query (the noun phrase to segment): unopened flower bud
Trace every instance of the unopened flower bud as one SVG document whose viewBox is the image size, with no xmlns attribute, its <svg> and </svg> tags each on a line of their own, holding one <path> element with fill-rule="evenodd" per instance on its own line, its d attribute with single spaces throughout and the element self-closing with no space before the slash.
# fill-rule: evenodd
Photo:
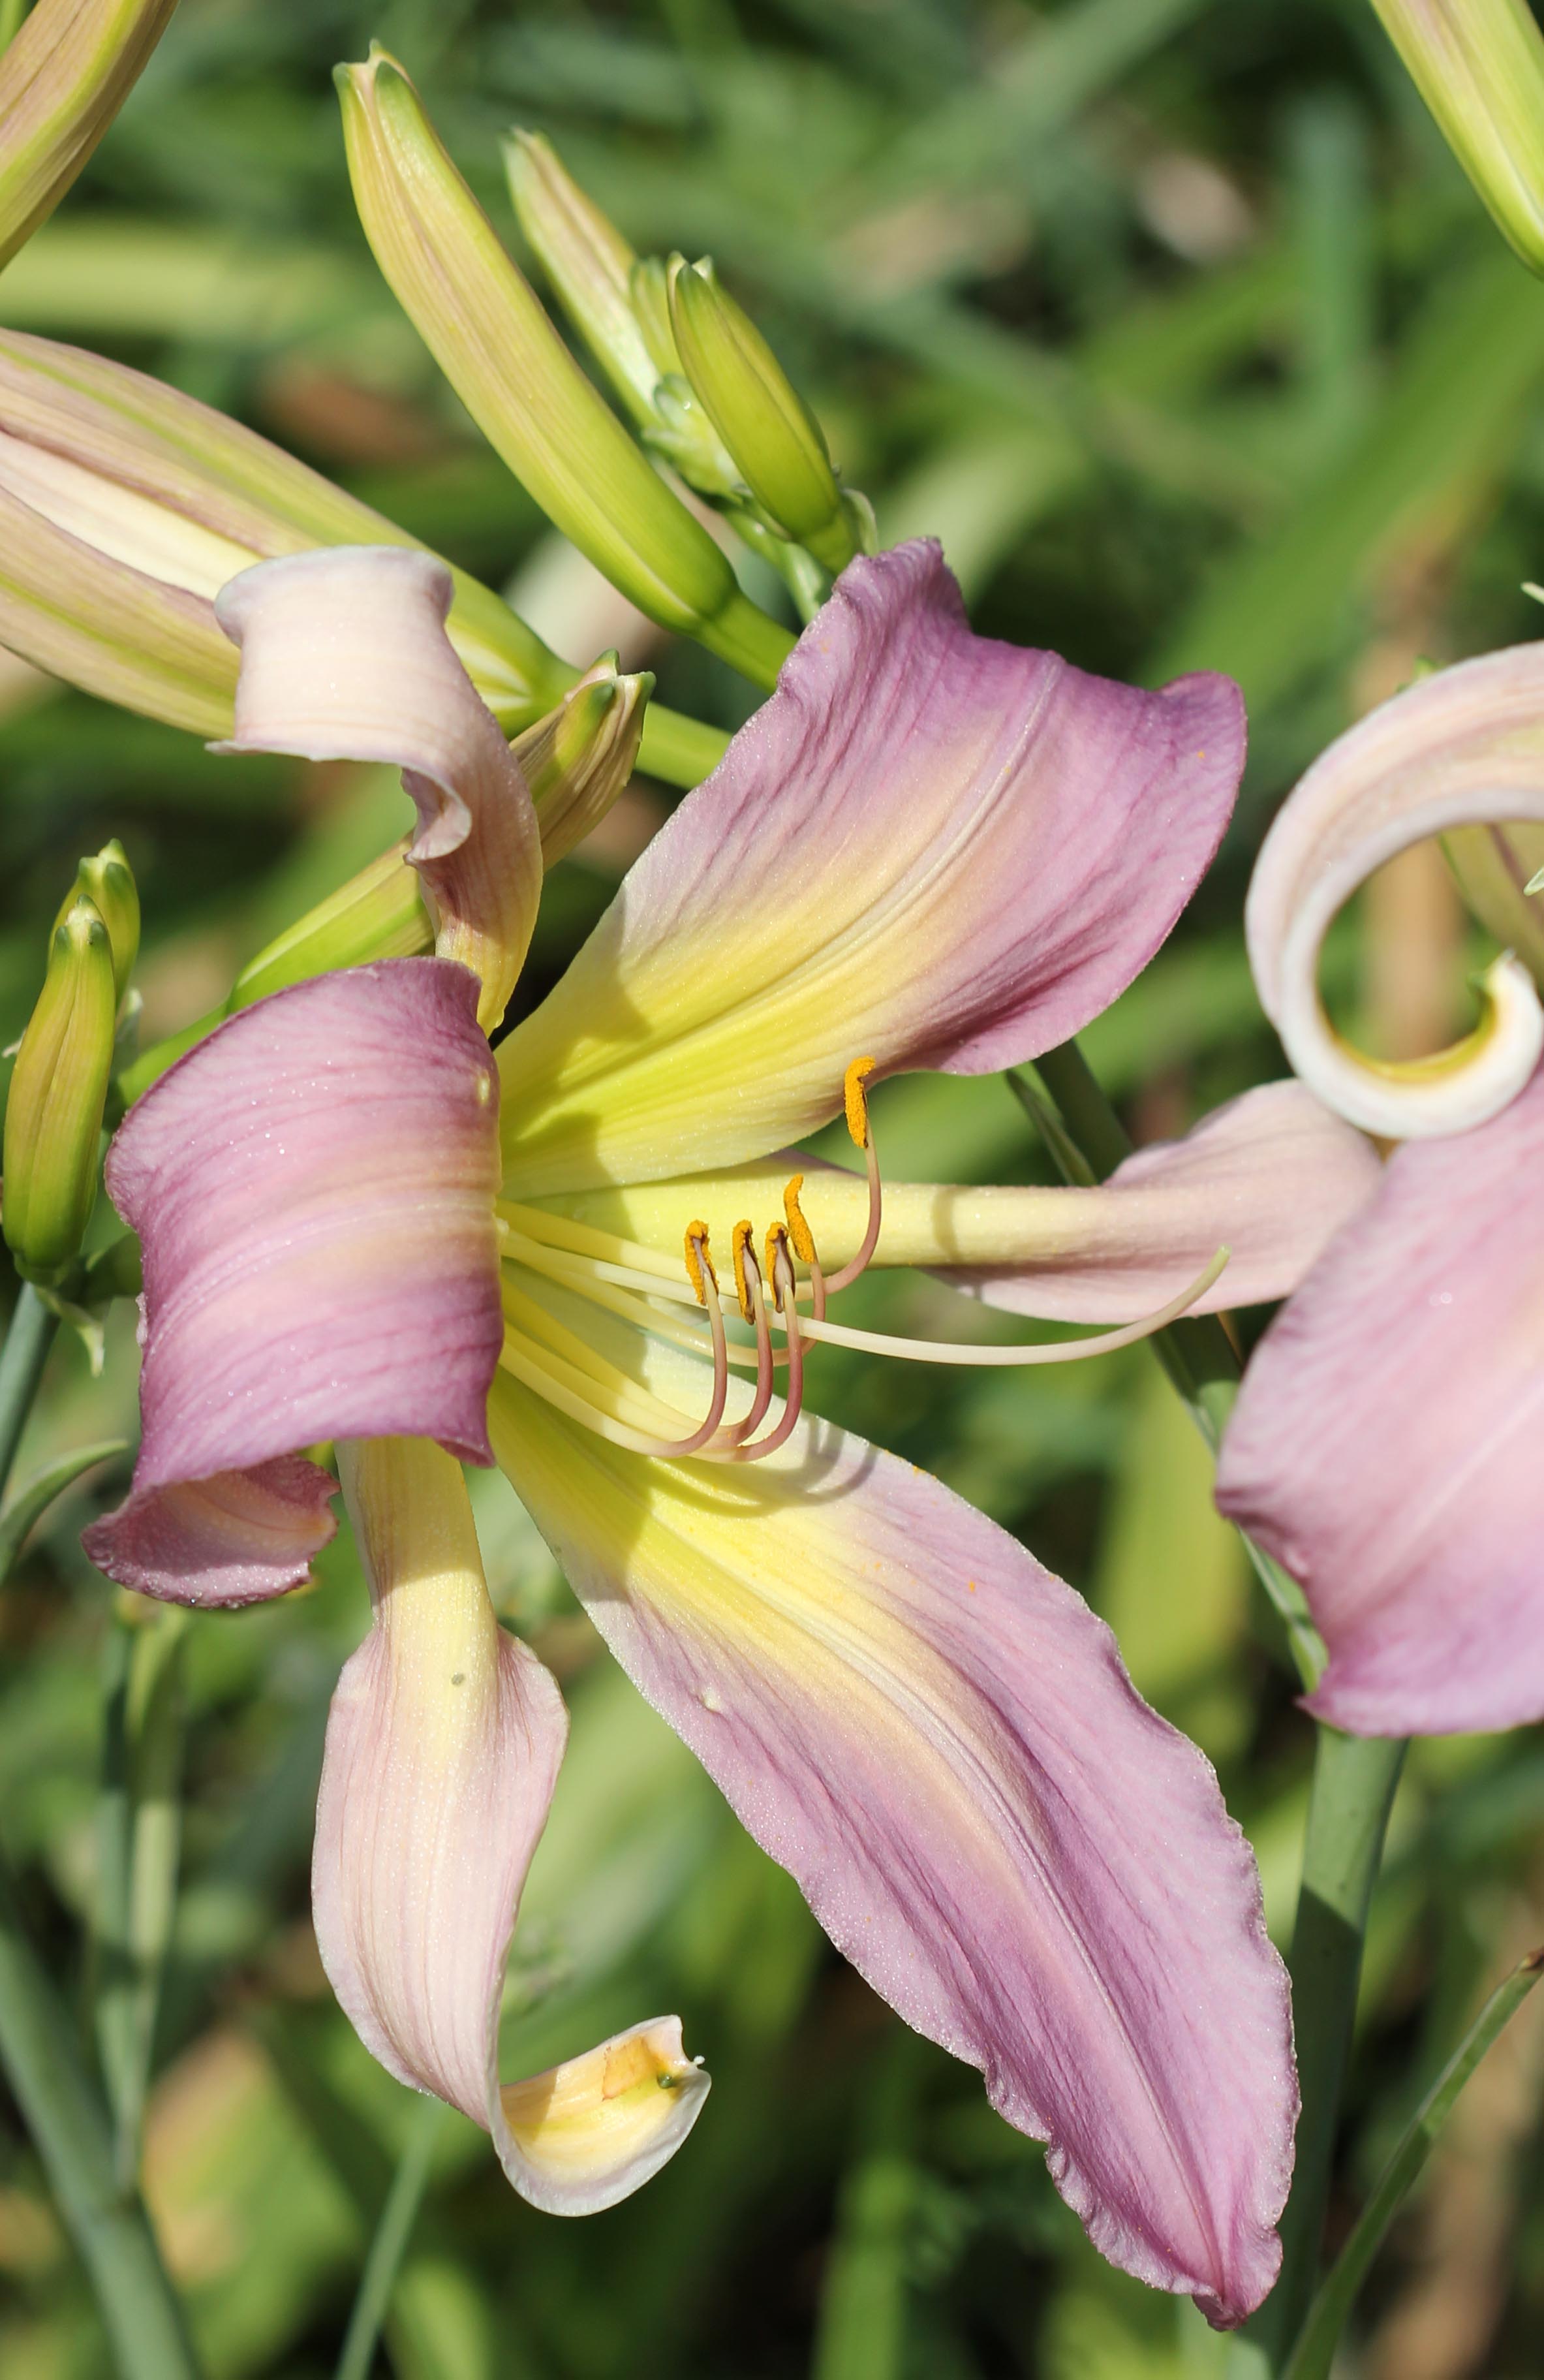
<svg viewBox="0 0 1544 2380">
<path fill-rule="evenodd" d="M 223 584 L 257 560 L 336 544 L 416 544 L 399 528 L 259 436 L 178 392 L 128 368 L 50 340 L 0 330 L 0 640 L 41 666 L 104 698 L 211 737 L 230 734 L 238 655 L 214 621 L 212 600 Z M 575 676 L 492 591 L 458 571 L 448 632 L 480 694 L 510 734 L 547 712 Z"/>
<path fill-rule="evenodd" d="M 423 901 L 417 872 L 406 861 L 407 838 L 404 838 L 281 934 L 241 970 L 226 1006 L 230 1014 L 291 984 L 336 969 L 390 958 L 422 955 L 434 948 L 434 928 Z"/>
<path fill-rule="evenodd" d="M 93 905 L 108 932 L 113 960 L 116 1001 L 121 1002 L 138 954 L 140 930 L 140 910 L 137 886 L 121 844 L 115 837 L 97 854 L 79 861 L 75 883 L 59 908 L 54 922 L 55 931 L 78 898 L 85 898 Z"/>
<path fill-rule="evenodd" d="M 671 327 L 683 370 L 755 500 L 773 526 L 834 572 L 843 567 L 856 551 L 852 522 L 837 482 L 820 427 L 789 382 L 771 349 L 747 314 L 719 285 L 709 260 L 692 264 L 677 257 L 669 268 L 669 288 Z"/>
<path fill-rule="evenodd" d="M 759 683 L 770 685 L 790 644 L 789 636 L 742 593 L 724 554 L 649 464 L 572 356 L 434 133 L 411 82 L 392 59 L 376 48 L 368 62 L 338 72 L 350 175 L 363 227 L 389 283 L 475 420 L 557 527 L 631 600 L 663 625 L 693 636 Z"/>
<path fill-rule="evenodd" d="M 1380 17 L 1441 129 L 1500 228 L 1525 263 L 1544 275 L 1544 39 L 1526 0 L 1373 0 Z"/>
<path fill-rule="evenodd" d="M 6 262 L 53 211 L 78 176 L 127 97 L 170 18 L 175 0 L 39 0 L 0 56 L 0 264 Z"/>
<path fill-rule="evenodd" d="M 547 138 L 518 129 L 504 146 L 509 188 L 522 229 L 560 301 L 639 425 L 646 428 L 654 418 L 654 390 L 661 372 L 645 340 L 632 302 L 631 278 L 636 261 L 629 243 L 567 173 Z"/>
<path fill-rule="evenodd" d="M 550 868 L 600 822 L 626 785 L 635 766 L 653 676 L 649 674 L 620 674 L 615 652 L 602 657 L 548 718 L 517 738 L 513 746 L 537 810 L 544 866 Z"/>
<path fill-rule="evenodd" d="M 89 897 L 77 896 L 54 931 L 44 987 L 22 1039 L 13 1072 L 6 1114 L 0 1213 L 6 1239 L 22 1278 L 50 1289 L 65 1280 L 78 1254 L 95 1198 L 101 1126 L 113 1061 L 117 999 L 111 939 L 102 916 Z"/>
</svg>

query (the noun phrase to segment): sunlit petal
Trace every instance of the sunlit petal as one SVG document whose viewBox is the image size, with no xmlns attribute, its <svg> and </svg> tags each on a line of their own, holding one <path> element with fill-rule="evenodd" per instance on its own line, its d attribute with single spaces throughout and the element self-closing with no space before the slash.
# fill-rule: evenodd
<svg viewBox="0 0 1544 2380">
<path fill-rule="evenodd" d="M 1544 1534 L 1544 1465 L 1538 1455 L 1544 1408 L 1544 1249 L 1532 1196 L 1544 1167 L 1544 1072 L 1509 1109 L 1474 1133 L 1395 1152 L 1381 1196 L 1338 1237 L 1253 1355 L 1222 1453 L 1218 1501 L 1302 1581 L 1331 1663 L 1309 1706 L 1333 1723 L 1362 1734 L 1497 1729 L 1544 1717 L 1544 1605 L 1538 1562 Z"/>
<path fill-rule="evenodd" d="M 398 764 L 418 812 L 418 831 L 406 855 L 422 878 L 438 924 L 437 952 L 471 967 L 482 985 L 478 1019 L 489 1029 L 501 1020 L 528 946 L 540 896 L 542 863 L 537 819 L 519 764 L 450 643 L 443 625 L 454 594 L 451 574 L 438 560 L 401 546 L 332 548 L 261 563 L 234 577 L 216 599 L 216 616 L 242 650 L 232 751 L 280 750 L 316 759 L 373 759 Z"/>
<path fill-rule="evenodd" d="M 1201 1755 L 1139 1701 L 1103 1623 L 1013 1540 L 923 1473 L 824 1426 L 800 1423 L 787 1447 L 751 1471 L 652 1462 L 591 1438 L 501 1374 L 489 1403 L 496 1452 L 620 1659 L 714 1774 L 751 1832 L 795 1875 L 834 1942 L 912 2026 L 983 2070 L 993 2105 L 1047 2147 L 1052 2176 L 1107 2256 L 1157 2286 L 1194 2292 L 1215 2320 L 1236 2322 L 1268 2289 L 1279 2255 L 1272 2228 L 1285 2196 L 1295 2099 L 1285 1977 L 1264 1937 L 1253 1862 Z M 693 1394 L 688 1359 L 656 1350 L 649 1377 L 684 1405 Z"/>
<path fill-rule="evenodd" d="M 475 1017 L 476 982 L 447 961 L 395 960 L 309 980 L 244 1010 L 176 1065 L 131 1110 L 108 1153 L 107 1189 L 144 1247 L 142 1441 L 129 1502 L 90 1532 L 88 1549 L 102 1568 L 142 1590 L 192 1601 L 244 1601 L 305 1576 L 306 1550 L 275 1546 L 274 1528 L 293 1525 L 294 1475 L 284 1473 L 286 1516 L 254 1508 L 256 1549 L 247 1550 L 239 1524 L 244 1498 L 221 1479 L 340 1436 L 412 1432 L 431 1435 L 471 1460 L 488 1460 L 484 1401 L 501 1337 L 491 1202 L 496 1176 L 497 1077 Z M 172 1541 L 185 1523 L 193 1535 L 177 1555 Z M 187 1483 L 206 1483 L 206 1495 L 189 1503 Z M 254 1591 L 254 1563 L 271 1584 Z"/>
<path fill-rule="evenodd" d="M 491 2132 L 506 2173 L 522 2195 L 551 2212 L 583 2214 L 614 2204 L 647 2180 L 681 2143 L 701 2109 L 708 2078 L 683 2055 L 677 2019 L 654 2019 L 546 2073 L 501 2088 L 497 2069 L 499 2018 L 506 1957 L 527 1867 L 545 1822 L 566 1736 L 567 1718 L 556 1683 L 529 1649 L 499 1628 L 489 1601 L 465 1488 L 452 1459 L 426 1441 L 393 1439 L 340 1450 L 340 1470 L 372 1599 L 372 1632 L 345 1667 L 330 1716 L 312 1869 L 318 1944 L 337 1996 L 368 2048 L 401 2081 L 445 2098 Z"/>
<path fill-rule="evenodd" d="M 848 1062 L 873 1053 L 881 1071 L 924 1064 L 978 1073 L 1034 1054 L 1077 1030 L 1131 980 L 1166 934 L 1210 859 L 1231 807 L 1243 756 L 1242 703 L 1229 680 L 1198 675 L 1152 694 L 1082 674 L 1056 658 L 974 637 L 936 547 L 920 542 L 853 563 L 785 666 L 777 692 L 737 737 L 724 761 L 657 834 L 558 989 L 502 1045 L 506 1180 L 519 1196 L 730 1164 L 800 1137 L 836 1111 Z"/>
</svg>

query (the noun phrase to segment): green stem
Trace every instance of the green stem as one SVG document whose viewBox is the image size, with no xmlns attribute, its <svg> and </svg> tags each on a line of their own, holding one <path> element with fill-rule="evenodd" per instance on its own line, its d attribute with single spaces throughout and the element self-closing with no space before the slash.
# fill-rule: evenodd
<svg viewBox="0 0 1544 2380">
<path fill-rule="evenodd" d="M 22 1283 L 0 1356 L 0 1492 L 6 1484 L 57 1326 L 57 1317 L 30 1283 Z"/>
<path fill-rule="evenodd" d="M 1284 2371 L 1315 2292 L 1343 2088 L 1352 2041 L 1368 1913 L 1405 1746 L 1400 1740 L 1356 1738 L 1321 1724 L 1318 1733 L 1301 1887 L 1290 1960 L 1297 2054 L 1302 2099 L 1292 2192 L 1280 2226 L 1284 2258 L 1276 2287 L 1246 2332 L 1272 2374 Z"/>
<path fill-rule="evenodd" d="M 689 789 L 696 785 L 717 766 L 730 741 L 728 732 L 652 702 L 645 710 L 638 763 L 639 770 L 666 783 Z"/>
<path fill-rule="evenodd" d="M 181 1672 L 188 1614 L 178 1607 L 163 1607 L 132 1626 L 117 1619 L 110 1648 L 98 1839 L 100 1875 L 98 1920 L 99 1972 L 95 2013 L 98 2047 L 114 2119 L 115 2167 L 121 2185 L 128 2189 L 138 2177 L 143 2114 L 149 2084 L 161 1984 L 175 1912 L 180 1843 L 180 1787 L 183 1744 Z"/>
<path fill-rule="evenodd" d="M 1282 2372 L 1313 2296 L 1344 2082 L 1351 2046 L 1368 1912 L 1405 1747 L 1401 1741 L 1351 1738 L 1320 1724 L 1290 1968 L 1301 2103 L 1292 2192 L 1280 2226 L 1284 2262 L 1276 2286 L 1235 2348 L 1228 2367 L 1235 2379 Z M 1058 1112 L 1048 1144 L 1070 1180 L 1105 1179 L 1131 1150 L 1123 1125 L 1075 1043 L 1069 1042 L 1036 1060 L 1034 1071 Z M 1213 1448 L 1217 1445 L 1237 1389 L 1240 1366 L 1219 1319 L 1201 1317 L 1155 1335 L 1155 1351 Z M 1297 1583 L 1245 1537 L 1253 1561 L 1284 1621 L 1298 1671 L 1310 1688 L 1323 1670 L 1323 1650 Z M 1008 1079 L 1032 1117 L 1043 1105 L 1033 1087 L 1011 1074 Z M 1072 1172 L 1057 1138 L 1083 1159 L 1086 1171 Z"/>
<path fill-rule="evenodd" d="M 0 54 L 8 47 L 20 27 L 28 9 L 28 0 L 0 0 Z"/>
<path fill-rule="evenodd" d="M 1544 1952 L 1536 1951 L 1524 1960 L 1493 1993 L 1408 2124 L 1343 2250 L 1320 2290 L 1297 2338 L 1285 2380 L 1328 2380 L 1339 2338 L 1362 2283 L 1393 2219 L 1419 2172 L 1466 2083 L 1521 2004 L 1540 1979 Z"/>
<path fill-rule="evenodd" d="M 42 2157 L 61 2212 L 90 2277 L 122 2380 L 197 2380 L 198 2367 L 175 2294 L 163 2267 L 147 2215 L 139 2196 L 122 2192 L 116 2181 L 107 2118 L 80 2058 L 74 2028 L 23 1930 L 9 1875 L 0 1866 L 0 2061 Z"/>
<path fill-rule="evenodd" d="M 420 2107 L 404 2149 L 368 2251 L 336 2370 L 335 2380 L 367 2380 L 402 2261 L 409 2242 L 428 2180 L 435 2143 L 445 2110 L 442 2102 L 430 2098 Z"/>
</svg>

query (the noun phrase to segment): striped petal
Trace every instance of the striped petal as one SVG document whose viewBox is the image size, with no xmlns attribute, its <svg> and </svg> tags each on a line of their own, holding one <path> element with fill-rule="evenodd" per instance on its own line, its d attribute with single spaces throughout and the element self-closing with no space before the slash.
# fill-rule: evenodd
<svg viewBox="0 0 1544 2380">
<path fill-rule="evenodd" d="M 1285 1975 L 1264 1936 L 1254 1864 L 1202 1756 L 1137 1698 L 1104 1624 L 1008 1536 L 925 1475 L 826 1426 L 801 1423 L 781 1452 L 751 1468 L 658 1463 L 589 1436 L 501 1373 L 489 1409 L 497 1454 L 620 1660 L 708 1767 L 757 1841 L 794 1874 L 832 1940 L 911 2025 L 984 2071 L 990 2100 L 1013 2125 L 1047 2143 L 1051 2175 L 1106 2256 L 1156 2286 L 1193 2293 L 1215 2323 L 1235 2324 L 1266 2294 L 1279 2260 L 1273 2227 L 1285 2194 L 1296 2099 Z M 703 1397 L 690 1359 L 661 1348 L 649 1356 L 650 1383 L 689 1412 Z M 585 1335 L 622 1361 L 626 1340 L 590 1320 Z"/>
<path fill-rule="evenodd" d="M 1531 1199 L 1544 1164 L 1544 1070 L 1510 1109 L 1470 1134 L 1396 1151 L 1381 1195 L 1335 1241 L 1255 1353 L 1224 1443 L 1217 1500 L 1301 1581 L 1330 1654 L 1329 1669 L 1309 1706 L 1335 1725 L 1368 1735 L 1496 1729 L 1544 1717 L 1544 1591 L 1538 1551 L 1544 1533 L 1544 1473 L 1538 1448 L 1544 1397 L 1544 1244 Z"/>
<path fill-rule="evenodd" d="M 437 952 L 471 967 L 482 985 L 478 1019 L 489 1030 L 502 1016 L 534 929 L 542 880 L 541 840 L 525 781 L 496 721 L 474 687 L 444 630 L 454 591 L 450 571 L 431 556 L 398 546 L 331 548 L 261 563 L 234 577 L 216 599 L 216 617 L 241 650 L 234 737 L 221 750 L 282 750 L 314 759 L 346 759 L 393 762 L 418 811 L 418 831 L 406 854 L 419 873 L 438 924 Z"/>
<path fill-rule="evenodd" d="M 502 1044 L 506 1183 L 521 1197 L 729 1165 L 800 1137 L 838 1111 L 847 1063 L 871 1053 L 882 1070 L 929 1065 L 978 1073 L 1033 1055 L 1080 1028 L 1132 979 L 1165 936 L 1210 859 L 1230 810 L 1243 759 L 1243 708 L 1231 681 L 1199 675 L 1150 694 L 1080 674 L 1055 657 L 973 637 L 936 547 L 921 541 L 852 564 L 784 667 L 777 691 L 650 845 L 560 986 Z"/>
<path fill-rule="evenodd" d="M 1230 1263 L 1194 1310 L 1212 1311 L 1282 1298 L 1298 1285 L 1333 1234 L 1375 1194 L 1382 1171 L 1371 1144 L 1292 1080 L 1257 1087 L 1213 1112 L 1182 1140 L 1142 1148 L 1099 1188 L 969 1186 L 885 1182 L 876 1264 L 923 1267 L 994 1305 L 1050 1319 L 1117 1323 L 1165 1303 L 1226 1244 Z M 731 1224 L 741 1215 L 778 1217 L 789 1176 L 802 1172 L 802 1206 L 827 1269 L 847 1262 L 860 1246 L 869 1212 L 866 1179 L 790 1152 L 719 1172 L 548 1198 L 541 1205 L 573 1220 L 658 1250 L 678 1264 L 687 1222 L 706 1218 L 717 1246 L 728 1247 Z"/>
<path fill-rule="evenodd" d="M 103 1570 L 140 1591 L 192 1602 L 242 1603 L 297 1583 L 332 1527 L 325 1507 L 332 1481 L 298 1451 L 341 1436 L 411 1432 L 435 1437 L 467 1459 L 489 1461 L 484 1400 L 501 1339 L 491 1200 L 496 1178 L 497 1085 L 467 971 L 446 961 L 397 960 L 308 980 L 241 1012 L 161 1078 L 121 1125 L 107 1159 L 107 1190 L 143 1245 L 141 1443 L 129 1502 L 87 1532 L 87 1550 Z"/>
<path fill-rule="evenodd" d="M 708 2078 L 682 2051 L 679 2019 L 656 2018 L 544 2074 L 501 2087 L 497 2077 L 499 2017 L 507 1953 L 528 1864 L 544 1826 L 568 1727 L 557 1684 L 530 1650 L 499 1628 L 488 1597 L 468 1500 L 457 1464 L 425 1439 L 393 1439 L 340 1449 L 340 1472 L 372 1600 L 373 1629 L 344 1670 L 331 1713 L 318 1811 L 312 1886 L 318 1943 L 334 1990 L 367 2046 L 401 2081 L 449 2101 L 490 2132 L 506 2174 L 523 2197 L 553 2213 L 585 2214 L 613 2204 L 648 2179 L 680 2145 L 702 2107 Z"/>
<path fill-rule="evenodd" d="M 1405 847 L 1453 828 L 1544 820 L 1544 642 L 1473 660 L 1419 681 L 1375 711 L 1326 750 L 1290 795 L 1263 844 L 1248 893 L 1246 930 L 1257 988 L 1296 1072 L 1321 1098 L 1362 1128 L 1394 1139 L 1461 1132 L 1499 1111 L 1529 1078 L 1544 1047 L 1544 1012 L 1526 966 L 1507 953 L 1487 973 L 1482 1024 L 1469 1038 L 1437 1057 L 1397 1065 L 1368 1060 L 1336 1035 L 1320 1003 L 1317 978 L 1322 939 L 1339 909 L 1375 870 Z"/>
</svg>

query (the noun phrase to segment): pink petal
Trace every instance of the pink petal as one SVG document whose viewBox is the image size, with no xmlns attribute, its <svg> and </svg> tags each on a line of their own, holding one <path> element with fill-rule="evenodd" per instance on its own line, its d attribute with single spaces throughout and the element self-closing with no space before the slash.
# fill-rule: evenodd
<svg viewBox="0 0 1544 2380">
<path fill-rule="evenodd" d="M 728 1164 L 799 1138 L 838 1111 L 846 1065 L 872 1054 L 882 1070 L 929 1065 L 978 1073 L 1033 1055 L 1075 1032 L 1128 984 L 1164 938 L 1210 860 L 1230 811 L 1244 756 L 1243 707 L 1231 681 L 1195 675 L 1152 694 L 1082 674 L 1057 658 L 973 637 L 936 546 L 921 541 L 852 564 L 784 667 L 777 691 L 652 843 L 560 987 L 502 1045 L 509 1186 L 523 1196 Z"/>
<path fill-rule="evenodd" d="M 399 546 L 330 548 L 261 563 L 232 578 L 215 602 L 219 623 L 242 650 L 234 737 L 219 750 L 282 750 L 311 759 L 389 761 L 401 767 L 420 823 L 406 856 L 419 871 L 439 923 L 438 953 L 471 966 L 484 986 L 478 1016 L 489 1027 L 501 1017 L 527 949 L 540 895 L 542 865 L 537 817 L 517 762 L 444 632 L 454 592 L 450 570 L 432 556 Z"/>
<path fill-rule="evenodd" d="M 274 1462 L 334 1437 L 412 1432 L 433 1437 L 472 1461 L 489 1461 L 485 1398 L 501 1339 L 492 1199 L 497 1182 L 497 1076 L 476 1019 L 476 979 L 453 963 L 396 959 L 303 982 L 239 1014 L 171 1069 L 130 1111 L 108 1152 L 106 1187 L 144 1248 L 142 1441 L 129 1502 L 90 1531 L 87 1548 L 102 1569 L 140 1590 L 187 1601 L 240 1602 L 298 1582 L 313 1548 L 330 1534 L 310 1467 Z M 255 1484 L 238 1494 L 222 1475 L 245 1471 L 278 1493 L 288 1512 L 253 1504 L 251 1533 L 239 1525 Z M 283 1544 L 296 1504 L 317 1511 L 316 1533 Z"/>
<path fill-rule="evenodd" d="M 534 1654 L 499 1628 L 487 1597 L 464 1488 L 455 1467 L 433 1448 L 399 1439 L 341 1451 L 340 1467 L 372 1599 L 372 1633 L 345 1666 L 330 1715 L 312 1871 L 318 1945 L 338 1998 L 368 2049 L 402 2082 L 446 2099 L 491 2133 L 508 2176 L 524 2196 L 555 2213 L 591 2213 L 630 2193 L 672 2155 L 699 2113 L 707 2080 L 682 2054 L 679 2020 L 655 2019 L 545 2075 L 501 2088 L 498 2078 L 499 2014 L 507 1953 L 528 1864 L 545 1824 L 568 1727 L 560 1690 Z"/>
<path fill-rule="evenodd" d="M 1254 1354 L 1223 1448 L 1217 1501 L 1301 1581 L 1332 1658 L 1309 1707 L 1336 1725 L 1369 1735 L 1498 1729 L 1544 1716 L 1544 1592 L 1538 1552 L 1544 1531 L 1544 1467 L 1538 1450 L 1544 1399 L 1544 1246 L 1531 1202 L 1544 1162 L 1544 1071 L 1502 1115 L 1461 1137 L 1410 1144 L 1393 1154 L 1381 1196 L 1339 1235 Z"/>
<path fill-rule="evenodd" d="M 983 2070 L 992 2105 L 1047 2147 L 1052 2178 L 1110 2259 L 1158 2287 L 1192 2292 L 1216 2323 L 1238 2322 L 1268 2291 L 1280 2257 L 1273 2228 L 1285 2195 L 1296 2100 L 1285 1977 L 1264 1935 L 1254 1862 L 1202 1755 L 1139 1701 L 1104 1625 L 1008 1536 L 925 1475 L 824 1425 L 801 1424 L 788 1447 L 753 1470 L 651 1462 L 590 1436 L 501 1373 L 489 1409 L 497 1454 L 619 1658 L 712 1773 L 755 1839 L 794 1874 L 832 1940 L 911 2025 Z M 685 1409 L 701 1401 L 700 1366 L 657 1349 L 648 1378 Z M 595 1326 L 586 1334 L 613 1357 L 621 1344 Z"/>
</svg>

